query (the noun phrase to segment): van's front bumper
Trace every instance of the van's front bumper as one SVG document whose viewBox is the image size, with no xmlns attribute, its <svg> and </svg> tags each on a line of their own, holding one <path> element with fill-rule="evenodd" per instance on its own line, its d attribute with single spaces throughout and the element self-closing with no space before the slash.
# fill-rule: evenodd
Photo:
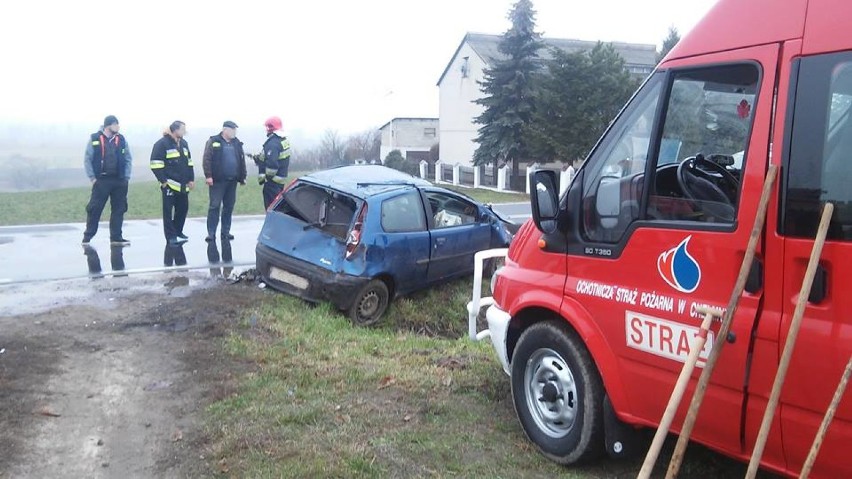
<svg viewBox="0 0 852 479">
<path fill-rule="evenodd" d="M 256 268 L 266 284 L 277 290 L 300 298 L 310 302 L 328 301 L 343 310 L 347 310 L 353 305 L 357 295 L 370 279 L 368 278 L 336 273 L 324 268 L 283 254 L 258 242 L 256 249 Z"/>
<path fill-rule="evenodd" d="M 510 375 L 507 346 L 507 334 L 511 316 L 494 304 L 489 307 L 486 311 L 486 317 L 488 325 L 488 330 L 491 341 L 505 373 Z"/>
</svg>

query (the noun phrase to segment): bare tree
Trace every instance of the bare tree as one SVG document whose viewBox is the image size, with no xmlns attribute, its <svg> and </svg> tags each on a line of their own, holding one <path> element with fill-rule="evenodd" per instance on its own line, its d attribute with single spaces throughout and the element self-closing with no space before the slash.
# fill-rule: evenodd
<svg viewBox="0 0 852 479">
<path fill-rule="evenodd" d="M 353 135 L 348 138 L 346 148 L 345 157 L 348 162 L 353 162 L 356 160 L 362 160 L 367 163 L 379 161 L 381 141 L 381 133 L 375 129 L 370 129 Z"/>
<path fill-rule="evenodd" d="M 336 130 L 331 129 L 327 129 L 323 135 L 320 148 L 320 165 L 324 168 L 329 168 L 342 165 L 344 161 L 345 144 Z"/>
</svg>

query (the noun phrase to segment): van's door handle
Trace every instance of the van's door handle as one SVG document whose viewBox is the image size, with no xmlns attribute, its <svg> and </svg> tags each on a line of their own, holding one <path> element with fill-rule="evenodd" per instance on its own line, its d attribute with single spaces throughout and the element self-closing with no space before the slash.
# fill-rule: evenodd
<svg viewBox="0 0 852 479">
<path fill-rule="evenodd" d="M 827 295 L 828 285 L 828 271 L 820 264 L 817 268 L 812 287 L 810 293 L 808 301 L 813 304 L 818 304 L 824 301 Z"/>
</svg>

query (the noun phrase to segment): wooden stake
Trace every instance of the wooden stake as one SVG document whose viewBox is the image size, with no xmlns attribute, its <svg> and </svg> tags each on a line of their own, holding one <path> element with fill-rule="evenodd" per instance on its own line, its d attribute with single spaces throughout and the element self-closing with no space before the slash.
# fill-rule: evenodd
<svg viewBox="0 0 852 479">
<path fill-rule="evenodd" d="M 801 288 L 781 359 L 767 406 L 746 475 L 746 479 L 752 479 L 756 476 L 769 434 L 780 396 L 802 321 L 827 234 L 828 229 L 834 210 L 833 204 L 827 203 L 824 209 Z"/>
<path fill-rule="evenodd" d="M 846 388 L 852 373 L 852 357 L 850 357 L 829 407 L 819 428 L 811 449 L 801 471 L 800 478 L 805 479 L 808 477 L 813 466 L 827 432 L 829 426 L 835 414 Z"/>
<path fill-rule="evenodd" d="M 701 306 L 695 309 L 698 313 L 703 314 L 704 318 L 700 326 L 699 333 L 690 346 L 690 353 L 684 364 L 649 450 L 637 479 L 649 479 L 664 443 L 672 422 L 675 416 L 695 367 L 699 359 L 701 352 L 706 344 L 708 332 L 714 318 L 721 318 L 724 313 L 721 309 Z"/>
<path fill-rule="evenodd" d="M 739 300 L 744 290 L 757 248 L 763 230 L 772 189 L 778 173 L 778 165 L 771 165 L 768 169 L 753 226 L 740 271 L 726 309 L 718 334 L 695 389 L 689 409 L 680 432 L 679 438 L 666 475 L 667 479 L 676 477 L 680 469 L 688 442 L 713 371 L 723 348 L 726 343 L 731 324 L 737 308 Z"/>
</svg>

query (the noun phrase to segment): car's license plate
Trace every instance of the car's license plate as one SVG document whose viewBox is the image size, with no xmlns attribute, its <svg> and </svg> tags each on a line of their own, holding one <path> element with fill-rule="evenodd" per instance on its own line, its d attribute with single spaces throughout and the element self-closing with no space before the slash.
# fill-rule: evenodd
<svg viewBox="0 0 852 479">
<path fill-rule="evenodd" d="M 289 285 L 301 290 L 305 290 L 308 288 L 309 284 L 308 280 L 299 276 L 272 266 L 270 269 L 270 277 L 275 280 Z"/>
</svg>

